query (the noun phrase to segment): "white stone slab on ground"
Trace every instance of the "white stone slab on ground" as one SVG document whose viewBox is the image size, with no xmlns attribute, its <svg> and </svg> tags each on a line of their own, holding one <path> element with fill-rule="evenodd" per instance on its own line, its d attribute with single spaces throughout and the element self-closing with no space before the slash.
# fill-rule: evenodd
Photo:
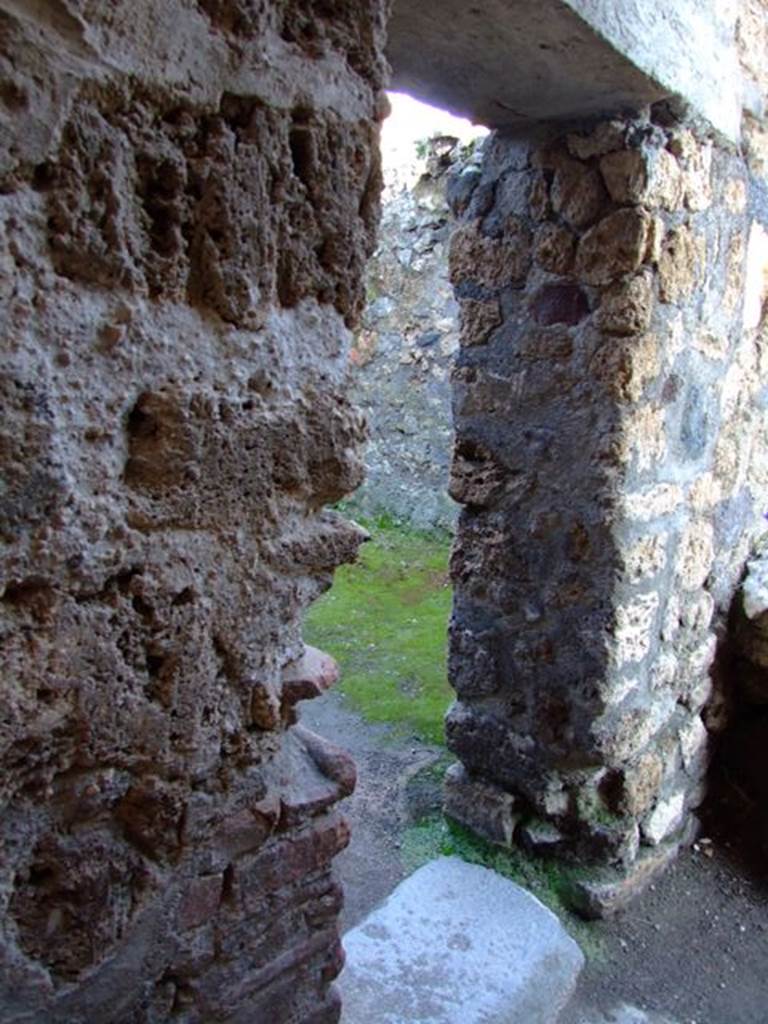
<svg viewBox="0 0 768 1024">
<path fill-rule="evenodd" d="M 579 1016 L 578 1024 L 677 1024 L 672 1019 L 664 1015 L 642 1010 L 629 1004 L 622 1004 L 605 1013 L 598 1013 L 594 1015 Z"/>
<path fill-rule="evenodd" d="M 493 871 L 446 856 L 424 866 L 399 885 L 386 901 L 343 938 L 348 961 L 339 981 L 344 1007 L 341 1024 L 554 1024 L 572 992 L 584 962 L 583 954 L 561 925 L 557 917 L 528 892 Z"/>
</svg>

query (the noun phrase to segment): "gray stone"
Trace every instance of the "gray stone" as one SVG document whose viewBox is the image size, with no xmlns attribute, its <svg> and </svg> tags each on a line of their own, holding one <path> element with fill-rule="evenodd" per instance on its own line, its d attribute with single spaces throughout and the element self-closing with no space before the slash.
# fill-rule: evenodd
<svg viewBox="0 0 768 1024">
<path fill-rule="evenodd" d="M 508 1024 L 554 1024 L 571 994 L 585 959 L 576 943 L 568 936 L 555 915 L 519 886 L 487 869 L 452 857 L 431 861 L 402 883 L 384 904 L 344 938 L 348 963 L 339 980 L 343 1003 L 342 1024 Z"/>
<path fill-rule="evenodd" d="M 519 815 L 515 813 L 515 798 L 499 787 L 479 779 L 472 779 L 461 764 L 454 764 L 449 768 L 444 780 L 444 810 L 446 815 L 492 842 L 505 846 L 511 846 Z"/>
<path fill-rule="evenodd" d="M 647 1012 L 635 1006 L 628 1004 L 620 1004 L 605 1013 L 592 1013 L 579 1017 L 575 1024 L 676 1024 L 669 1016 L 651 1012 Z"/>
<path fill-rule="evenodd" d="M 694 110 L 731 138 L 739 137 L 741 79 L 733 36 L 733 14 L 715 12 L 714 5 L 682 0 L 673 6 L 656 0 L 628 5 L 620 0 L 547 0 L 513 4 L 506 0 L 492 0 L 480 6 L 449 0 L 424 4 L 396 0 L 389 28 L 388 55 L 394 71 L 393 87 L 492 127 L 530 124 L 532 119 L 590 116 L 623 106 L 634 110 L 669 93 L 681 96 Z"/>
<path fill-rule="evenodd" d="M 586 876 L 573 880 L 568 895 L 569 904 L 581 915 L 589 920 L 606 918 L 623 909 L 652 883 L 673 861 L 680 849 L 694 834 L 695 826 L 691 824 L 680 842 L 673 842 L 644 851 L 629 871 L 618 871 L 607 869 L 596 870 L 592 877 Z"/>
</svg>

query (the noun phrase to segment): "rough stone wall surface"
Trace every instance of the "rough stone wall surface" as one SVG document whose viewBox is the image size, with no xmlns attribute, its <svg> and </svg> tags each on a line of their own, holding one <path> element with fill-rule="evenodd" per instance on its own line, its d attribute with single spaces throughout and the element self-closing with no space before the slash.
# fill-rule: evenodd
<svg viewBox="0 0 768 1024">
<path fill-rule="evenodd" d="M 742 145 L 751 173 L 764 184 L 768 184 L 768 0 L 740 0 L 736 23 L 736 39 L 743 80 Z"/>
<path fill-rule="evenodd" d="M 711 702 L 717 616 L 730 602 L 766 499 L 765 457 L 766 347 L 744 299 L 752 195 L 744 160 L 679 123 L 662 103 L 647 116 L 610 121 L 538 145 L 497 134 L 487 148 L 481 177 L 455 204 L 464 221 L 452 239 L 449 268 L 461 309 L 461 350 L 454 375 L 455 450 L 450 493 L 464 505 L 452 561 L 455 602 L 451 628 L 450 673 L 458 698 L 447 718 L 448 743 L 464 764 L 448 776 L 448 811 L 501 842 L 519 841 L 532 850 L 616 869 L 615 884 L 580 885 L 583 907 L 588 914 L 608 911 L 673 854 L 701 797 L 708 742 L 702 714 Z"/>
<path fill-rule="evenodd" d="M 380 192 L 375 120 L 381 109 L 383 12 L 378 3 L 229 2 L 29 3 L 0 2 L 0 300 L 3 328 L 0 523 L 0 648 L 2 655 L 0 874 L 0 1001 L 3 1022 L 316 1022 L 336 1020 L 338 1007 L 331 983 L 341 964 L 336 922 L 341 897 L 329 864 L 348 836 L 334 805 L 353 786 L 354 770 L 341 753 L 295 725 L 294 704 L 332 681 L 332 665 L 300 643 L 300 613 L 360 544 L 359 530 L 323 508 L 359 483 L 362 427 L 344 392 L 350 330 L 363 304 L 362 267 L 372 247 Z"/>
<path fill-rule="evenodd" d="M 458 307 L 448 276 L 448 243 L 454 225 L 445 194 L 447 175 L 462 166 L 464 180 L 477 173 L 469 153 L 453 138 L 439 136 L 428 141 L 428 154 L 423 173 L 415 183 L 401 183 L 385 189 L 378 245 L 367 269 L 367 304 L 352 353 L 352 396 L 368 417 L 370 433 L 366 454 L 366 479 L 353 498 L 353 507 L 368 515 L 385 512 L 420 527 L 453 528 L 458 508 L 447 493 L 452 435 L 450 372 L 458 346 Z"/>
</svg>

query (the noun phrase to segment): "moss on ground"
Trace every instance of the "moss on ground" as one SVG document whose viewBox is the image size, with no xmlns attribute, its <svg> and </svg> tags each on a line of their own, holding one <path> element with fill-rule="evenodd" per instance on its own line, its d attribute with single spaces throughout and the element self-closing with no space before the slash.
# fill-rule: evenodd
<svg viewBox="0 0 768 1024">
<path fill-rule="evenodd" d="M 568 890 L 578 871 L 542 858 L 530 858 L 521 851 L 494 846 L 457 824 L 437 814 L 424 819 L 411 826 L 404 835 L 402 849 L 403 866 L 409 874 L 438 856 L 458 856 L 468 862 L 486 867 L 513 881 L 530 892 L 556 914 L 589 960 L 598 961 L 606 957 L 604 945 L 594 922 L 588 922 L 575 915 L 569 908 L 567 900 Z"/>
<path fill-rule="evenodd" d="M 363 523 L 373 537 L 364 547 L 356 564 L 338 569 L 333 588 L 309 610 L 305 626 L 305 640 L 331 654 L 340 663 L 341 675 L 340 690 L 367 720 L 392 724 L 400 730 L 414 734 L 426 742 L 443 744 L 443 716 L 453 696 L 446 675 L 446 633 L 452 595 L 448 581 L 449 535 L 414 531 L 384 517 Z"/>
</svg>

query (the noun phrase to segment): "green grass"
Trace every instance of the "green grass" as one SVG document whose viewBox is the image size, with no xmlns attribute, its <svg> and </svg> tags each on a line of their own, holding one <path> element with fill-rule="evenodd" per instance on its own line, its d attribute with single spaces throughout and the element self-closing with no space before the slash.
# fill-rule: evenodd
<svg viewBox="0 0 768 1024">
<path fill-rule="evenodd" d="M 330 653 L 342 668 L 339 687 L 351 704 L 369 721 L 393 724 L 400 731 L 409 732 L 430 743 L 443 744 L 443 716 L 453 696 L 446 677 L 446 633 L 451 597 L 447 574 L 450 539 L 447 535 L 413 531 L 384 516 L 364 523 L 373 539 L 363 546 L 357 564 L 338 569 L 333 588 L 309 610 L 304 631 L 307 642 Z"/>
<path fill-rule="evenodd" d="M 578 870 L 541 858 L 529 858 L 521 851 L 494 846 L 454 822 L 435 815 L 416 823 L 407 830 L 403 839 L 402 853 L 403 865 L 408 873 L 439 856 L 458 856 L 467 862 L 487 867 L 508 878 L 529 891 L 554 912 L 589 959 L 598 961 L 605 958 L 606 953 L 603 940 L 595 922 L 584 921 L 570 910 L 567 901 L 568 887 Z"/>
</svg>

